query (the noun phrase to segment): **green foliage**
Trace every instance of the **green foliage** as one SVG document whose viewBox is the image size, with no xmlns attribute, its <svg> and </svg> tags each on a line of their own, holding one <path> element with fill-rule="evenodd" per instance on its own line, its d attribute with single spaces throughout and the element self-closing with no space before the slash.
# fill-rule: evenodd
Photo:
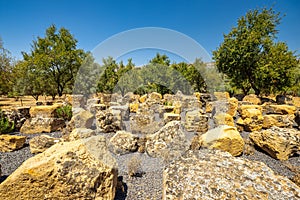
<svg viewBox="0 0 300 200">
<path fill-rule="evenodd" d="M 291 88 L 289 88 L 288 93 L 291 93 L 289 94 L 300 96 L 300 64 L 298 64 L 298 65 L 294 70 L 292 74 L 293 74 L 293 83 Z M 300 63 L 299 59 L 298 62 L 299 63 Z"/>
<path fill-rule="evenodd" d="M 50 95 L 54 98 L 57 93 L 61 97 L 65 89 L 73 87 L 75 77 L 82 62 L 86 55 L 83 50 L 77 48 L 77 41 L 70 33 L 67 29 L 63 28 L 57 29 L 54 24 L 46 30 L 46 34 L 44 38 L 38 37 L 36 41 L 33 41 L 32 49 L 29 54 L 23 52 L 23 61 L 19 63 L 17 71 L 21 71 L 22 72 L 17 74 L 20 76 L 17 82 L 18 89 L 21 93 L 30 94 L 35 96 L 43 94 Z"/>
<path fill-rule="evenodd" d="M 95 61 L 91 53 L 87 53 L 87 56 L 79 69 L 74 86 L 73 93 L 76 94 L 82 94 L 86 96 L 96 93 L 97 89 L 97 81 L 94 80 L 98 80 L 103 69 L 98 63 L 95 63 Z"/>
<path fill-rule="evenodd" d="M 15 127 L 14 126 L 14 122 L 9 121 L 9 120 L 0 109 L 0 133 L 8 133 L 13 131 Z"/>
<path fill-rule="evenodd" d="M 70 121 L 72 117 L 72 106 L 70 105 L 67 105 L 57 108 L 56 112 L 58 117 L 61 118 L 62 118 L 67 121 Z"/>
<path fill-rule="evenodd" d="M 155 57 L 150 60 L 149 64 L 156 64 L 161 65 L 168 66 L 170 65 L 170 61 L 169 59 L 165 54 L 161 55 L 158 53 L 157 53 Z"/>
<path fill-rule="evenodd" d="M 272 9 L 264 9 L 260 10 L 256 9 L 247 13 L 246 16 L 241 17 L 238 21 L 237 27 L 232 28 L 231 32 L 224 36 L 224 40 L 217 50 L 212 53 L 216 62 L 217 69 L 228 77 L 232 86 L 242 90 L 244 94 L 248 94 L 251 88 L 253 89 L 257 95 L 261 93 L 267 94 L 271 93 L 284 92 L 292 85 L 293 74 L 292 76 L 293 69 L 297 66 L 297 59 L 293 52 L 289 51 L 287 45 L 282 42 L 275 42 L 277 32 L 276 27 L 280 22 L 280 18 L 279 13 L 275 13 Z"/>
<path fill-rule="evenodd" d="M 123 95 L 128 92 L 133 92 L 141 95 L 146 93 L 155 92 L 162 94 L 171 93 L 169 94 L 175 93 L 179 90 L 185 94 L 190 94 L 195 91 L 204 92 L 206 91 L 206 84 L 201 74 L 201 70 L 206 71 L 206 66 L 200 59 L 196 60 L 194 64 L 180 63 L 175 63 L 171 65 L 169 58 L 165 55 L 156 54 L 154 58 L 150 60 L 149 64 L 142 67 L 135 67 L 130 59 L 125 67 L 122 62 L 118 63 L 111 57 L 103 60 L 105 70 L 101 76 L 98 86 L 98 92 L 118 92 Z M 216 74 L 218 73 L 213 74 L 209 71 L 210 75 L 214 75 L 213 83 L 216 83 Z"/>
<path fill-rule="evenodd" d="M 8 94 L 11 89 L 12 85 L 11 82 L 12 74 L 13 60 L 10 53 L 7 49 L 4 48 L 2 41 L 0 37 L 0 78 L 1 76 L 0 83 L 0 95 L 4 94 Z"/>
<path fill-rule="evenodd" d="M 204 67 L 205 69 L 205 64 L 200 60 L 199 59 L 195 61 L 196 65 L 194 64 L 189 64 L 182 62 L 177 64 L 177 63 L 172 64 L 171 67 L 177 71 L 182 75 L 181 79 L 185 79 L 189 84 L 195 92 L 206 92 L 206 84 L 199 69 L 196 68 L 199 67 Z M 191 91 L 187 91 L 186 87 L 185 89 L 181 90 L 182 92 L 187 93 L 191 93 Z"/>
<path fill-rule="evenodd" d="M 133 64 L 131 59 L 129 59 L 127 65 L 125 66 L 122 61 L 118 64 L 112 57 L 108 57 L 107 59 L 103 59 L 103 64 L 104 62 L 103 68 L 105 68 L 105 69 L 99 80 L 98 85 L 98 92 L 112 93 L 114 90 L 120 78 L 128 71 L 134 68 L 134 64 Z M 121 87 L 117 89 L 119 89 L 124 96 L 124 88 Z"/>
</svg>

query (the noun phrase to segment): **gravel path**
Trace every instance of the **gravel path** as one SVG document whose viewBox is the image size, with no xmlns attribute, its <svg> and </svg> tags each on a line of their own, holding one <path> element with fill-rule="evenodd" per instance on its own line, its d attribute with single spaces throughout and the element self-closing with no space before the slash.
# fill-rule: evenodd
<svg viewBox="0 0 300 200">
<path fill-rule="evenodd" d="M 162 199 L 162 174 L 164 166 L 164 163 L 162 159 L 154 158 L 149 157 L 147 154 L 133 153 L 120 156 L 114 155 L 118 163 L 119 178 L 119 183 L 123 182 L 122 186 L 118 186 L 116 194 L 115 200 L 120 200 L 131 199 L 129 200 L 149 199 L 153 200 Z M 27 137 L 26 143 L 24 147 L 18 151 L 3 153 L 0 152 L 0 163 L 2 166 L 2 175 L 0 182 L 1 182 L 16 169 L 27 159 L 33 156 L 30 152 L 28 143 L 30 139 L 40 134 L 36 134 L 32 135 L 26 135 Z M 242 155 L 241 157 L 251 160 L 260 161 L 266 164 L 278 174 L 291 178 L 294 176 L 294 172 L 293 172 L 281 162 L 256 149 L 253 155 Z M 141 162 L 141 169 L 140 167 L 141 176 L 135 177 L 128 176 L 128 163 L 133 157 L 137 157 Z M 294 166 L 300 168 L 300 158 L 298 154 L 287 161 Z M 53 137 L 61 137 L 61 133 L 58 132 L 47 134 Z M 19 136 L 24 134 L 15 134 Z"/>
</svg>

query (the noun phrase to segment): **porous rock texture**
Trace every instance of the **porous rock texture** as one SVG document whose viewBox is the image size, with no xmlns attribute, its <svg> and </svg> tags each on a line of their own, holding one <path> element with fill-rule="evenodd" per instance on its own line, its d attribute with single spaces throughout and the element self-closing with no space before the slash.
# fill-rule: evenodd
<svg viewBox="0 0 300 200">
<path fill-rule="evenodd" d="M 9 135 L 5 134 L 6 135 L 0 135 L 0 151 L 3 152 L 9 152 L 22 148 L 24 146 L 26 139 L 26 137 L 24 136 Z"/>
<path fill-rule="evenodd" d="M 275 114 L 272 114 L 268 115 L 264 115 L 263 124 L 263 128 L 271 128 L 272 126 L 283 127 L 292 127 L 294 123 L 295 115 L 287 115 Z"/>
<path fill-rule="evenodd" d="M 285 114 L 291 115 L 295 114 L 297 108 L 295 106 L 287 105 L 266 105 L 264 108 L 264 109 L 267 115 L 268 114 L 276 114 L 287 115 Z"/>
<path fill-rule="evenodd" d="M 258 132 L 258 131 L 250 133 L 249 136 L 250 138 L 255 144 L 274 158 L 281 160 L 286 160 L 291 156 L 298 151 L 300 151 L 300 131 L 293 129 L 274 127 L 272 127 L 272 128 Z"/>
<path fill-rule="evenodd" d="M 264 119 L 262 113 L 262 109 L 260 106 L 254 105 L 242 105 L 239 110 L 241 117 L 237 122 L 238 125 L 242 125 L 246 131 L 254 131 L 261 130 L 263 126 Z"/>
<path fill-rule="evenodd" d="M 120 155 L 137 151 L 138 147 L 138 137 L 134 135 L 129 132 L 123 131 L 117 131 L 115 135 L 111 138 L 109 144 L 109 148 L 113 153 L 118 154 Z"/>
<path fill-rule="evenodd" d="M 146 148 L 146 152 L 152 157 L 162 157 L 166 159 L 170 159 L 166 157 L 180 156 L 183 153 L 189 148 L 187 140 L 183 131 L 180 121 L 172 121 L 168 123 L 157 132 L 147 137 Z"/>
<path fill-rule="evenodd" d="M 33 138 L 29 141 L 30 151 L 31 153 L 35 154 L 37 153 L 41 153 L 55 144 L 61 141 L 61 139 L 59 138 L 55 138 L 44 134 L 44 135 L 37 136 Z"/>
<path fill-rule="evenodd" d="M 84 140 L 78 140 L 71 142 L 64 142 L 58 143 L 45 151 L 27 160 L 0 185 L 0 193 L 1 199 L 99 199 L 114 199 L 117 180 L 116 160 L 111 156 L 106 147 L 106 139 L 102 136 L 95 136 Z"/>
<path fill-rule="evenodd" d="M 208 130 L 208 117 L 209 116 L 203 115 L 199 109 L 194 109 L 196 110 L 188 111 L 186 113 L 185 119 L 185 123 L 184 125 L 186 130 L 191 132 L 204 133 Z"/>
<path fill-rule="evenodd" d="M 57 117 L 57 115 L 56 110 L 62 105 L 58 104 L 53 104 L 55 105 L 45 106 L 35 106 L 30 108 L 30 117 L 32 118 L 27 119 L 20 129 L 20 132 L 28 134 L 40 133 L 44 132 L 48 133 L 53 132 L 61 128 L 65 125 L 65 123 L 63 119 Z"/>
<path fill-rule="evenodd" d="M 261 104 L 261 102 L 260 98 L 259 98 L 254 94 L 249 94 L 251 95 L 246 95 L 243 99 L 243 101 L 248 102 L 252 104 L 257 105 Z"/>
<path fill-rule="evenodd" d="M 240 158 L 236 158 L 225 152 L 210 150 L 203 150 L 199 151 L 189 151 L 181 157 L 175 160 L 165 167 L 163 174 L 163 200 L 171 200 L 176 199 L 180 200 L 195 199 L 229 199 L 274 200 L 283 199 L 296 200 L 300 198 L 300 188 L 294 183 L 285 177 L 277 175 L 268 167 L 263 163 Z"/>
<path fill-rule="evenodd" d="M 63 138 L 65 141 L 69 141 L 70 139 L 69 137 L 72 132 L 75 128 L 85 128 L 89 129 L 92 128 L 95 117 L 94 116 L 92 113 L 81 108 L 76 108 L 72 110 L 73 114 L 73 115 L 70 121 L 68 122 L 66 127 L 62 130 Z"/>
<path fill-rule="evenodd" d="M 96 119 L 97 129 L 101 132 L 107 133 L 111 132 L 115 132 L 123 129 L 122 116 L 122 112 L 119 110 L 103 110 L 105 111 L 101 111 L 96 114 Z"/>
<path fill-rule="evenodd" d="M 69 138 L 69 140 L 72 141 L 80 139 L 88 138 L 92 136 L 95 136 L 96 134 L 95 130 L 84 128 L 76 128 L 70 133 Z"/>
<path fill-rule="evenodd" d="M 245 144 L 243 139 L 240 134 L 235 127 L 231 126 L 223 125 L 213 129 L 212 129 L 207 132 L 199 137 L 199 143 L 201 147 L 207 147 L 211 149 L 217 149 L 229 152 L 230 153 L 234 156 L 238 156 L 239 155 L 243 152 L 244 146 Z"/>
</svg>

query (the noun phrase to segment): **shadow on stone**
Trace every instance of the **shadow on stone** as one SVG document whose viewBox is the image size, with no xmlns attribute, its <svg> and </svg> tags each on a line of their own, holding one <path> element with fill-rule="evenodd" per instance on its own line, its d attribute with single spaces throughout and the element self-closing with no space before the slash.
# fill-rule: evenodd
<svg viewBox="0 0 300 200">
<path fill-rule="evenodd" d="M 128 187 L 126 183 L 123 182 L 123 176 L 118 176 L 117 181 L 117 186 L 115 195 L 115 199 L 113 200 L 125 200 L 127 196 L 128 191 Z"/>
<path fill-rule="evenodd" d="M 5 181 L 8 176 L 9 175 L 4 175 L 0 177 L 0 184 L 4 181 Z"/>
</svg>

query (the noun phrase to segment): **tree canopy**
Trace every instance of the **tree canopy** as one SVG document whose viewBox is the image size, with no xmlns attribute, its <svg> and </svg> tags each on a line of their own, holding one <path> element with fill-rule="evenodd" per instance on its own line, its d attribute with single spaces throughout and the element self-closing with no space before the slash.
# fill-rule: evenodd
<svg viewBox="0 0 300 200">
<path fill-rule="evenodd" d="M 286 43 L 276 41 L 276 37 L 278 30 L 276 29 L 280 22 L 280 13 L 276 13 L 273 9 L 262 9 L 251 10 L 244 16 L 238 19 L 237 26 L 233 28 L 229 33 L 224 35 L 224 42 L 213 52 L 213 56 L 216 62 L 217 69 L 226 75 L 230 80 L 231 85 L 240 89 L 247 95 L 252 88 L 257 95 L 262 93 L 267 94 L 281 92 L 285 92 L 293 83 L 293 72 L 297 65 L 297 59 L 293 52 L 289 51 Z"/>
<path fill-rule="evenodd" d="M 55 25 L 51 25 L 47 30 L 44 38 L 38 36 L 37 40 L 33 41 L 31 52 L 29 53 L 22 52 L 24 60 L 17 65 L 17 67 L 24 71 L 23 83 L 21 83 L 25 89 L 30 88 L 35 91 L 27 91 L 30 93 L 36 93 L 36 95 L 46 94 L 53 96 L 57 95 L 61 96 L 65 90 L 72 91 L 72 86 L 73 86 L 75 77 L 86 55 L 86 53 L 81 49 L 77 49 L 77 41 L 69 31 L 63 27 L 58 30 Z"/>
<path fill-rule="evenodd" d="M 0 94 L 7 94 L 10 92 L 11 88 L 11 82 L 12 74 L 11 74 L 13 66 L 13 60 L 10 53 L 7 49 L 4 48 L 3 43 L 1 37 L 0 39 L 0 78 L 1 76 L 0 83 Z"/>
</svg>

